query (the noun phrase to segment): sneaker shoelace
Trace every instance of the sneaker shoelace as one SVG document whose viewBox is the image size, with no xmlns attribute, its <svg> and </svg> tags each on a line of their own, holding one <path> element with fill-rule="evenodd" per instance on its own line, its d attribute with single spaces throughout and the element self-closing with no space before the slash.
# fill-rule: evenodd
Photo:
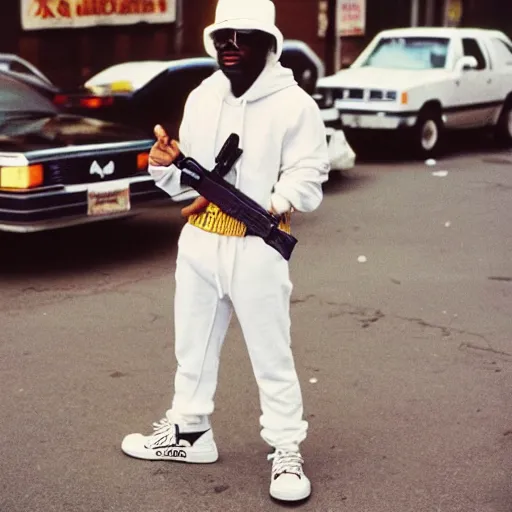
<svg viewBox="0 0 512 512">
<path fill-rule="evenodd" d="M 302 466 L 304 461 L 300 453 L 277 450 L 277 451 L 269 455 L 268 456 L 268 460 L 273 460 L 272 470 L 273 478 L 275 479 L 279 476 L 284 473 L 297 475 L 300 479 L 303 473 Z"/>
<path fill-rule="evenodd" d="M 170 423 L 166 417 L 161 420 L 153 423 L 154 432 L 148 439 L 146 443 L 146 448 L 154 448 L 162 446 L 172 446 L 176 445 L 176 430 L 174 425 Z"/>
</svg>

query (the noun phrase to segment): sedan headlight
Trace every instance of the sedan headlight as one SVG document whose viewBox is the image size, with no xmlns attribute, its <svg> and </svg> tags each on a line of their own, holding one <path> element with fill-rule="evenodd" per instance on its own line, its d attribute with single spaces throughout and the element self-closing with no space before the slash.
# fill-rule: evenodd
<svg viewBox="0 0 512 512">
<path fill-rule="evenodd" d="M 0 188 L 6 189 L 25 190 L 37 187 L 43 184 L 44 180 L 44 174 L 43 165 L 39 164 L 33 164 L 35 165 L 19 166 L 14 166 L 0 167 Z"/>
</svg>

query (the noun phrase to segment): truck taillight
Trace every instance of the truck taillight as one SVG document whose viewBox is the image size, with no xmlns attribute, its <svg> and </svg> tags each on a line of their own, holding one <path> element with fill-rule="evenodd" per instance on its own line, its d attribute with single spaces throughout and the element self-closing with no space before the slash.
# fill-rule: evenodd
<svg viewBox="0 0 512 512">
<path fill-rule="evenodd" d="M 37 187 L 43 184 L 44 178 L 44 172 L 43 165 L 39 164 L 33 164 L 35 165 L 19 166 L 12 166 L 0 167 L 0 188 L 5 189 L 25 190 Z"/>
</svg>

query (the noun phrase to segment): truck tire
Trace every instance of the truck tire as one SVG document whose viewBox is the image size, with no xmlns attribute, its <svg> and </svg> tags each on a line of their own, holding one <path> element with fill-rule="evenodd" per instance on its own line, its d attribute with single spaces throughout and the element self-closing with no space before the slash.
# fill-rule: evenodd
<svg viewBox="0 0 512 512">
<path fill-rule="evenodd" d="M 509 97 L 506 101 L 504 105 L 497 124 L 495 127 L 495 136 L 496 140 L 500 146 L 508 147 L 512 145 L 512 97 Z"/>
<path fill-rule="evenodd" d="M 433 108 L 429 108 L 421 111 L 417 120 L 416 124 L 413 129 L 413 142 L 415 153 L 419 158 L 426 158 L 438 156 L 440 152 L 443 138 L 444 126 L 441 117 L 440 112 Z"/>
</svg>

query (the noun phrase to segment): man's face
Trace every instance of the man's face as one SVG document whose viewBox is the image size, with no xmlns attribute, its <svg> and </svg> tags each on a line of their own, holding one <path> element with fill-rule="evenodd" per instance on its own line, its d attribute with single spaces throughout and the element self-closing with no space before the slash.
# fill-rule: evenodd
<svg viewBox="0 0 512 512">
<path fill-rule="evenodd" d="M 242 30 L 224 29 L 215 32 L 211 35 L 218 55 L 217 59 L 221 69 L 228 78 L 232 78 L 257 75 L 262 71 L 266 64 L 268 54 L 272 47 L 274 42 L 274 38 L 265 32 L 253 30 Z"/>
</svg>

